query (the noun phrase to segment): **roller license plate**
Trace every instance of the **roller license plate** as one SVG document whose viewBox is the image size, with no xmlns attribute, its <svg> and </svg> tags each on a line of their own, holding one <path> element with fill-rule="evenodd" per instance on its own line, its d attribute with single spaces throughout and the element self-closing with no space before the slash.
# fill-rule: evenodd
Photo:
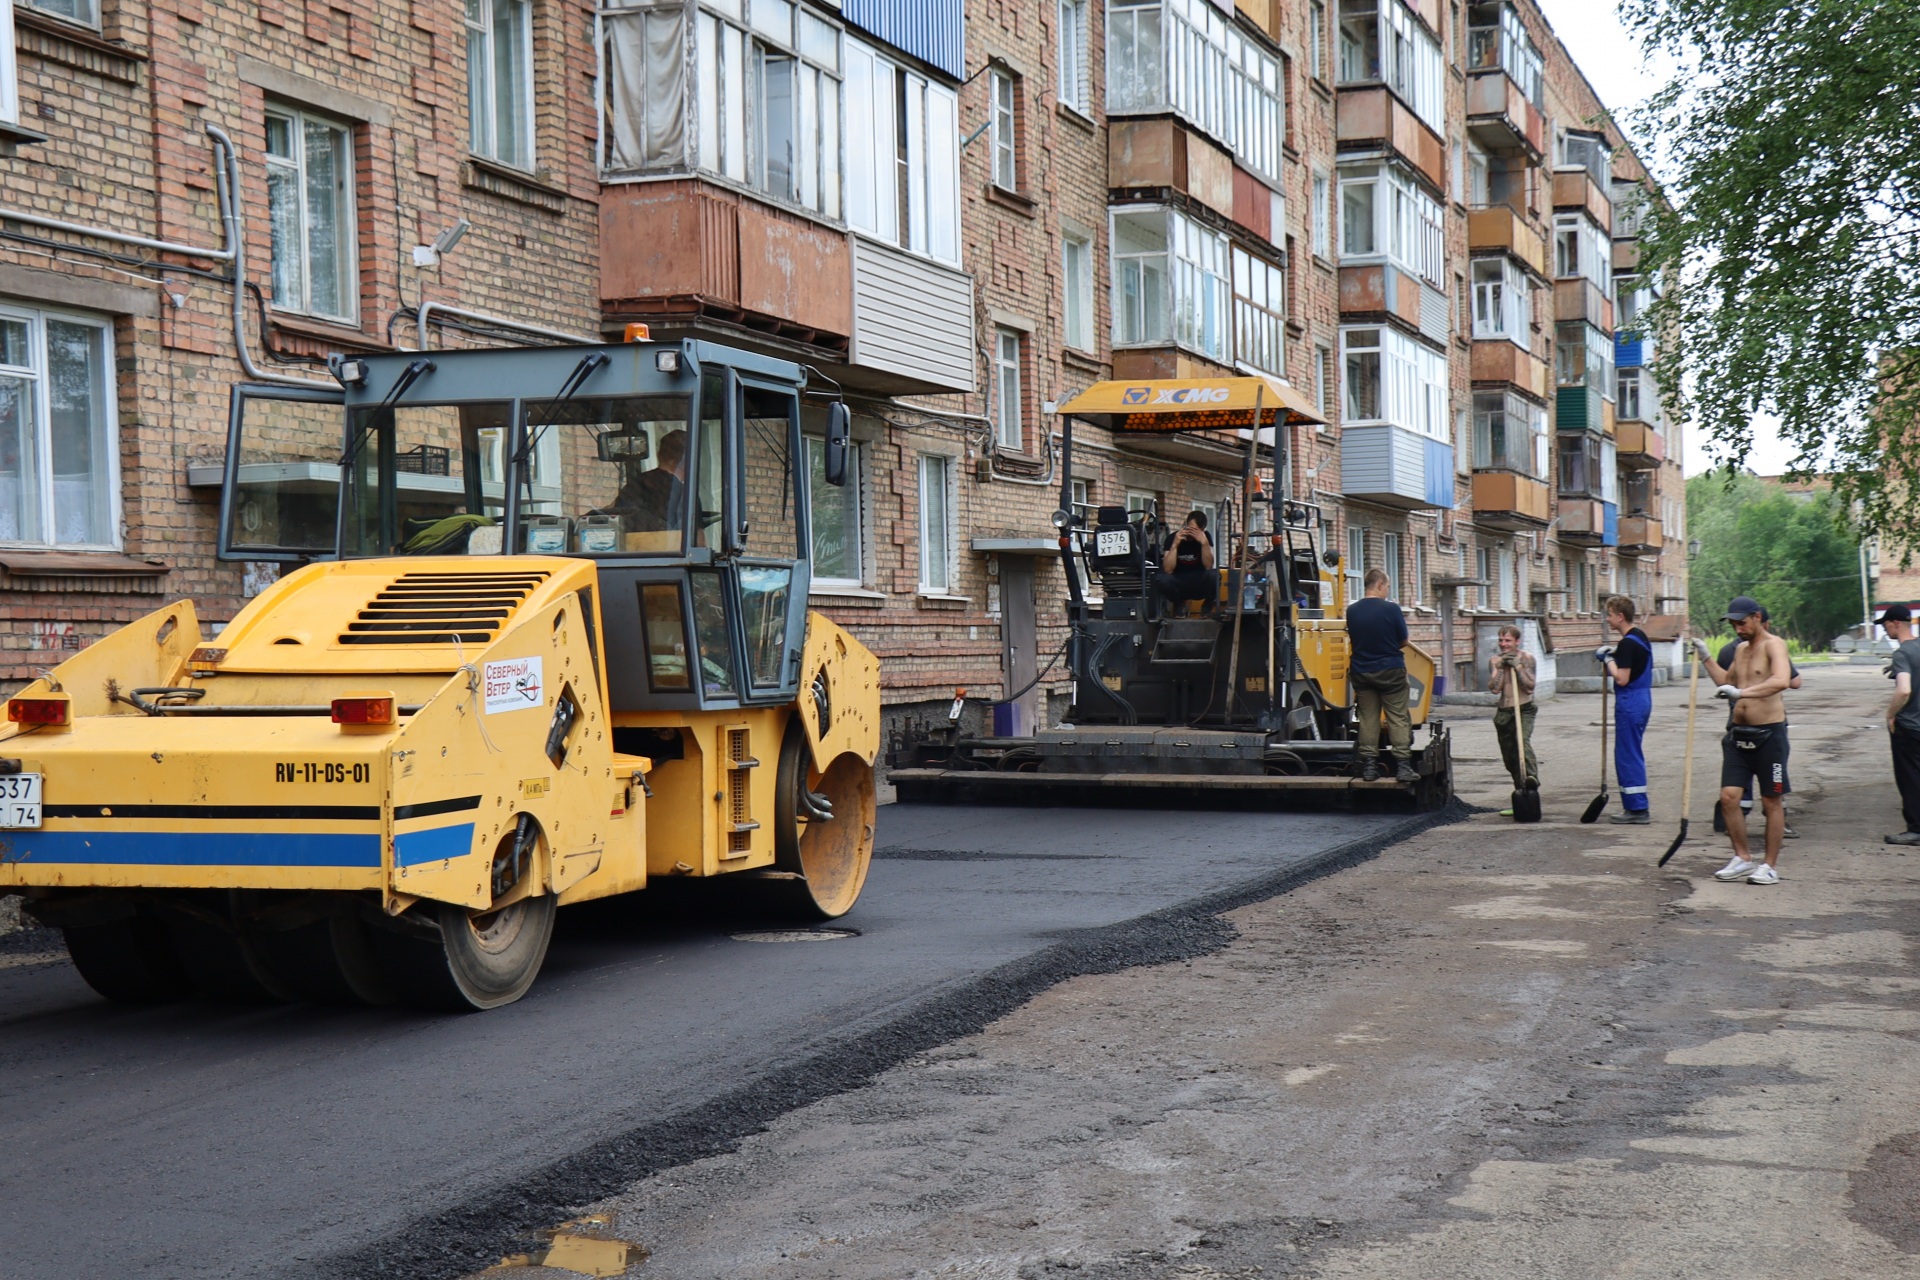
<svg viewBox="0 0 1920 1280">
<path fill-rule="evenodd" d="M 38 773 L 0 775 L 0 829 L 40 828 L 42 824 L 42 789 L 43 775 Z"/>
<path fill-rule="evenodd" d="M 1103 558 L 1128 554 L 1131 548 L 1128 530 L 1110 530 L 1096 532 L 1096 555 Z"/>
</svg>

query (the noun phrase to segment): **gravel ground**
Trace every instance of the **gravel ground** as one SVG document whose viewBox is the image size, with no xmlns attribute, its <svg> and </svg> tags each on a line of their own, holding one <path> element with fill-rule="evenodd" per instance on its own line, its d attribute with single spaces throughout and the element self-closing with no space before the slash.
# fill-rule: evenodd
<svg viewBox="0 0 1920 1280">
<path fill-rule="evenodd" d="M 1653 866 L 1677 829 L 1685 688 L 1661 689 L 1647 747 L 1656 764 L 1653 827 L 1580 826 L 1573 819 L 1595 791 L 1598 708 L 1592 696 L 1560 698 L 1539 715 L 1548 822 L 1523 828 L 1490 812 L 1428 830 L 1335 874 L 1208 908 L 1173 953 L 1148 951 L 1045 988 L 975 1033 L 924 1048 L 865 1083 L 776 1116 L 731 1149 L 661 1171 L 582 1211 L 649 1253 L 622 1274 L 692 1280 L 1041 1280 L 1212 1280 L 1216 1277 L 1798 1277 L 1920 1276 L 1920 1219 L 1912 1189 L 1920 1167 L 1920 980 L 1910 975 L 1908 942 L 1920 920 L 1920 861 L 1879 841 L 1899 821 L 1877 714 L 1887 687 L 1872 668 L 1830 668 L 1791 698 L 1795 827 L 1777 887 L 1715 882 L 1727 845 L 1708 830 L 1722 705 L 1702 704 L 1692 840 L 1664 871 Z M 1506 800 L 1487 710 L 1454 711 L 1461 793 L 1490 808 Z M 527 1278 L 578 1274 L 537 1267 L 504 1273 Z"/>
</svg>

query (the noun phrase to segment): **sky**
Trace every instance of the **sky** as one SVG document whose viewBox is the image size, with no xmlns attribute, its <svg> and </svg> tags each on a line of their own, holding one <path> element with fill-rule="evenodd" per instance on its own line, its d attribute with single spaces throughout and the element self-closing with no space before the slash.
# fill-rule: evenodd
<svg viewBox="0 0 1920 1280">
<path fill-rule="evenodd" d="M 1623 124 L 1630 126 L 1633 112 L 1662 86 L 1671 72 L 1671 60 L 1662 55 L 1650 64 L 1635 39 L 1620 22 L 1614 0 L 1536 0 L 1540 8 L 1599 96 Z M 1778 474 L 1786 469 L 1794 454 L 1779 438 L 1774 422 L 1761 420 L 1755 423 L 1755 442 L 1747 465 L 1760 474 Z M 1685 471 L 1689 476 L 1710 468 L 1717 459 L 1690 433 L 1686 442 Z M 1644 140 L 1636 139 L 1645 154 Z"/>
</svg>

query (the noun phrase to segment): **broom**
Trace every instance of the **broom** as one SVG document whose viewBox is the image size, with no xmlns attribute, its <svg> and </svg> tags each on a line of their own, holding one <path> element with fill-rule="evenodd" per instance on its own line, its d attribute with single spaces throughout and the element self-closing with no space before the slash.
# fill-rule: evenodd
<svg viewBox="0 0 1920 1280">
<path fill-rule="evenodd" d="M 1608 737 L 1609 686 L 1614 683 L 1602 664 L 1602 710 L 1601 777 L 1599 794 L 1591 801 L 1579 819 L 1582 824 L 1593 824 L 1598 820 L 1608 801 L 1606 753 Z"/>
<path fill-rule="evenodd" d="M 1679 831 L 1672 843 L 1658 861 L 1657 867 L 1664 867 L 1675 855 L 1687 838 L 1689 822 L 1688 816 L 1693 776 L 1694 734 L 1697 705 L 1695 699 L 1699 679 L 1700 663 L 1696 655 L 1690 661 L 1689 700 L 1681 813 Z"/>
</svg>

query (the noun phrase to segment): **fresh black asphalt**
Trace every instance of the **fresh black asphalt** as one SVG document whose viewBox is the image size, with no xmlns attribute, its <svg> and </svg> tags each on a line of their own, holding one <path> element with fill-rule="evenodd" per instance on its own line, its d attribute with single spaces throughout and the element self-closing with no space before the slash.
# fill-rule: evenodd
<svg viewBox="0 0 1920 1280">
<path fill-rule="evenodd" d="M 510 1243 L 641 1176 L 722 1150 L 783 1112 L 856 1085 L 911 1055 L 977 1029 L 1063 978 L 1200 955 L 1232 936 L 1220 912 L 1365 858 L 1435 817 L 892 806 L 882 809 L 874 871 L 843 941 L 737 942 L 732 934 L 757 925 L 708 894 L 651 893 L 565 911 L 542 979 L 521 1003 L 481 1015 L 434 1017 L 386 1011 L 192 1005 L 127 1010 L 97 1000 L 66 963 L 0 965 L 0 1228 L 10 1242 L 2 1274 L 24 1280 L 76 1277 L 457 1276 L 495 1261 Z"/>
</svg>

